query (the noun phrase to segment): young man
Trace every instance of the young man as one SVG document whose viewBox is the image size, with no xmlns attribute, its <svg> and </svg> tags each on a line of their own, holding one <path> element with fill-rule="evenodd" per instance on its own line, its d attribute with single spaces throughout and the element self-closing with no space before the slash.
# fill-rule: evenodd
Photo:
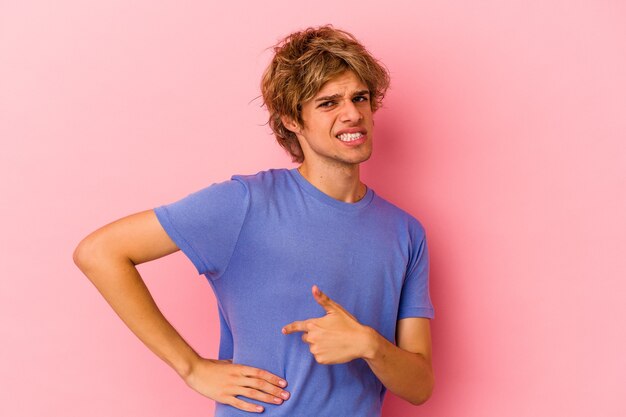
<svg viewBox="0 0 626 417">
<path fill-rule="evenodd" d="M 434 315 L 428 288 L 429 259 L 424 230 L 418 220 L 381 198 L 360 181 L 359 165 L 371 156 L 374 130 L 373 113 L 379 108 L 390 80 L 387 72 L 352 35 L 328 25 L 291 34 L 274 48 L 275 56 L 263 76 L 261 87 L 271 126 L 279 142 L 300 165 L 297 169 L 274 169 L 251 175 L 234 175 L 229 181 L 213 184 L 178 201 L 120 219 L 88 235 L 77 247 L 73 258 L 126 324 L 151 350 L 173 367 L 191 388 L 216 401 L 216 416 L 245 416 L 252 412 L 265 412 L 272 416 L 359 417 L 379 416 L 386 389 L 416 405 L 428 400 L 433 388 L 429 319 Z M 134 266 L 180 250 L 192 261 L 199 273 L 206 276 L 218 299 L 221 333 L 219 359 L 202 359 L 163 317 Z"/>
</svg>

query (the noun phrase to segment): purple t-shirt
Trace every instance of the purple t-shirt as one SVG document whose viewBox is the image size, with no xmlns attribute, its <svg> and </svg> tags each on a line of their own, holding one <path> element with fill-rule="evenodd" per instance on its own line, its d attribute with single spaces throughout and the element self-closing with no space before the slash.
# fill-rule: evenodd
<svg viewBox="0 0 626 417">
<path fill-rule="evenodd" d="M 312 185 L 295 169 L 273 169 L 252 175 L 234 175 L 231 180 L 211 185 L 180 200 L 154 209 L 159 221 L 172 239 L 210 283 L 218 301 L 221 330 L 219 358 L 267 370 L 287 380 L 291 398 L 279 406 L 242 397 L 246 401 L 263 405 L 268 416 L 331 417 L 344 416 L 379 417 L 386 389 L 364 360 L 358 359 L 343 364 L 326 365 L 318 364 L 299 334 L 282 335 L 281 328 L 290 322 L 324 316 L 324 310 L 313 298 L 310 287 L 314 284 L 356 317 L 359 322 L 373 328 L 394 344 L 397 320 L 409 317 L 435 317 L 429 294 L 429 260 L 424 228 L 414 217 L 378 196 L 369 187 L 364 198 L 355 203 L 346 203 L 330 197 Z M 215 416 L 220 417 L 250 416 L 247 412 L 217 402 Z"/>
</svg>

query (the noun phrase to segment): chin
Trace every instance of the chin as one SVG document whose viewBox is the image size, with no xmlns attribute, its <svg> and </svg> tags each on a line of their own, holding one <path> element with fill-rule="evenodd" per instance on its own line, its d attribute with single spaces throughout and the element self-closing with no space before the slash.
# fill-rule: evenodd
<svg viewBox="0 0 626 417">
<path fill-rule="evenodd" d="M 368 161 L 371 157 L 371 153 L 369 154 L 360 160 L 358 163 L 362 163 Z"/>
<path fill-rule="evenodd" d="M 368 154 L 361 157 L 350 160 L 349 160 L 344 161 L 350 164 L 357 165 L 361 163 L 365 162 L 370 159 L 371 155 L 371 153 Z"/>
<path fill-rule="evenodd" d="M 360 161 L 360 162 L 364 162 L 370 159 L 372 155 L 372 149 L 370 148 L 365 154 L 361 156 Z"/>
</svg>

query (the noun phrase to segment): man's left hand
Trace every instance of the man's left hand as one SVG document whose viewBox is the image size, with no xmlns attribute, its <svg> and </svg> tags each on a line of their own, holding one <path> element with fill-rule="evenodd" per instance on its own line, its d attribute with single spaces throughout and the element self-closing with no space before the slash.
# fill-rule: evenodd
<svg viewBox="0 0 626 417">
<path fill-rule="evenodd" d="M 283 327 L 282 334 L 289 334 L 303 331 L 302 340 L 309 345 L 309 349 L 319 364 L 338 364 L 348 362 L 357 358 L 364 357 L 370 343 L 372 329 L 359 323 L 354 316 L 347 311 L 339 304 L 331 299 L 314 285 L 312 289 L 313 296 L 317 303 L 325 309 L 326 315 L 322 317 L 293 322 Z"/>
</svg>

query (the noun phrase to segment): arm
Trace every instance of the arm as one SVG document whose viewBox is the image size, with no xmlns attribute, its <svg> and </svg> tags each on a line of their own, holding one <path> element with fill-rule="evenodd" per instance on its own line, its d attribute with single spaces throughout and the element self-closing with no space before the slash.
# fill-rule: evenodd
<svg viewBox="0 0 626 417">
<path fill-rule="evenodd" d="M 151 350 L 174 369 L 190 387 L 210 398 L 246 411 L 261 412 L 256 405 L 234 397 L 240 395 L 275 404 L 283 402 L 279 397 L 283 390 L 279 387 L 281 378 L 266 371 L 225 361 L 203 359 L 192 349 L 161 313 L 135 266 L 180 250 L 161 226 L 153 210 L 147 210 L 123 218 L 102 227 L 89 235 L 80 242 L 73 254 L 74 262 L 89 279 L 117 314 L 138 338 Z"/>
<path fill-rule="evenodd" d="M 326 310 L 326 316 L 289 323 L 281 330 L 285 335 L 302 331 L 302 339 L 309 347 L 317 362 L 323 364 L 335 364 L 344 363 L 359 358 L 364 359 L 386 388 L 395 394 L 415 405 L 423 404 L 430 396 L 434 385 L 434 380 L 431 363 L 431 345 L 429 319 L 423 318 L 407 318 L 398 321 L 396 332 L 397 346 L 390 342 L 371 327 L 360 324 L 353 315 L 321 291 L 314 285 L 312 291 L 314 298 Z"/>
<path fill-rule="evenodd" d="M 372 328 L 367 327 L 368 337 L 363 358 L 381 381 L 390 391 L 413 404 L 418 405 L 424 403 L 431 395 L 434 385 L 434 376 L 432 371 L 430 325 L 429 318 L 406 318 L 398 321 L 397 328 L 397 346 L 387 340 Z"/>
</svg>

